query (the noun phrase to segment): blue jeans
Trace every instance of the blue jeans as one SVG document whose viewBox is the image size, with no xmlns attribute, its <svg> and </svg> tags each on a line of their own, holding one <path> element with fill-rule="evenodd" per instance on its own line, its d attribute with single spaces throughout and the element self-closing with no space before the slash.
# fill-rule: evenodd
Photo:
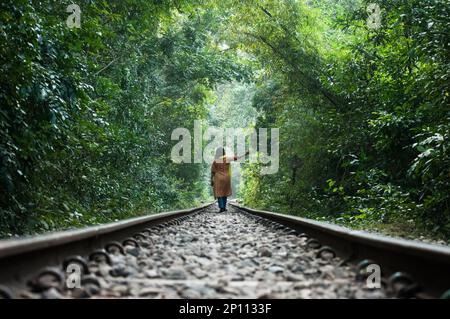
<svg viewBox="0 0 450 319">
<path fill-rule="evenodd" d="M 219 197 L 218 200 L 218 204 L 220 209 L 224 209 L 226 208 L 227 198 L 228 197 L 223 196 L 225 197 Z"/>
</svg>

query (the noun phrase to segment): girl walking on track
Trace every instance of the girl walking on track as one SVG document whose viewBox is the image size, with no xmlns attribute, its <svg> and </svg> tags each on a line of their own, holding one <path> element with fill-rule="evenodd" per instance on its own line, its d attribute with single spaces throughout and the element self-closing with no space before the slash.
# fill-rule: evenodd
<svg viewBox="0 0 450 319">
<path fill-rule="evenodd" d="M 232 194 L 231 181 L 231 161 L 236 161 L 241 157 L 233 156 L 227 156 L 224 147 L 220 147 L 216 149 L 215 159 L 211 167 L 211 185 L 213 188 L 214 197 L 218 199 L 218 204 L 220 209 L 219 213 L 228 210 L 226 209 L 227 197 Z M 249 154 L 249 151 L 247 151 L 244 156 Z"/>
</svg>

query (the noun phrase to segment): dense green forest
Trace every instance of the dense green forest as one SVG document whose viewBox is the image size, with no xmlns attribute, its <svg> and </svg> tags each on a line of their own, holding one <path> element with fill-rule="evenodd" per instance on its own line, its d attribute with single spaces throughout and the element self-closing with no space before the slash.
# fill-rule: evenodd
<svg viewBox="0 0 450 319">
<path fill-rule="evenodd" d="M 257 164 L 245 164 L 238 194 L 246 205 L 340 223 L 360 228 L 383 224 L 427 231 L 430 235 L 450 238 L 450 0 L 231 0 L 217 1 L 167 0 L 77 1 L 81 11 L 79 27 L 68 27 L 66 7 L 73 1 L 4 0 L 0 5 L 0 85 L 0 235 L 4 237 L 101 223 L 151 212 L 194 206 L 211 199 L 206 164 L 175 164 L 170 159 L 172 131 L 178 127 L 193 128 L 195 120 L 226 127 L 280 128 L 280 168 L 277 174 L 262 175 Z"/>
</svg>

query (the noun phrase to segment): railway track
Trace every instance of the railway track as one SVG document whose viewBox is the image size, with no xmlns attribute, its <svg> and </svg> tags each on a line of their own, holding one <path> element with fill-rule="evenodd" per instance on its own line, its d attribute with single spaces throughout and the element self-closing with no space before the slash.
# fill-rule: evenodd
<svg viewBox="0 0 450 319">
<path fill-rule="evenodd" d="M 444 295 L 450 286 L 449 277 L 446 273 L 450 268 L 450 249 L 442 247 L 386 238 L 300 218 L 255 210 L 233 204 L 226 213 L 217 214 L 215 205 L 208 204 L 198 208 L 158 214 L 128 220 L 97 227 L 54 233 L 48 235 L 16 240 L 0 241 L 0 297 L 7 298 L 394 298 L 435 298 Z M 380 265 L 382 277 L 380 289 L 368 286 L 367 276 L 372 274 L 367 270 L 369 265 Z"/>
</svg>

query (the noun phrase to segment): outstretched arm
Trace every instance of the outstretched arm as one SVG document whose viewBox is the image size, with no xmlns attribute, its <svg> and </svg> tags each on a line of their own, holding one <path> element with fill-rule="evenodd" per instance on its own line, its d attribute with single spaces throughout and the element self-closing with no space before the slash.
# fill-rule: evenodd
<svg viewBox="0 0 450 319">
<path fill-rule="evenodd" d="M 238 157 L 236 156 L 234 156 L 234 159 L 235 161 L 243 157 L 244 157 L 249 154 L 249 151 L 246 151 L 245 154 Z"/>
</svg>

